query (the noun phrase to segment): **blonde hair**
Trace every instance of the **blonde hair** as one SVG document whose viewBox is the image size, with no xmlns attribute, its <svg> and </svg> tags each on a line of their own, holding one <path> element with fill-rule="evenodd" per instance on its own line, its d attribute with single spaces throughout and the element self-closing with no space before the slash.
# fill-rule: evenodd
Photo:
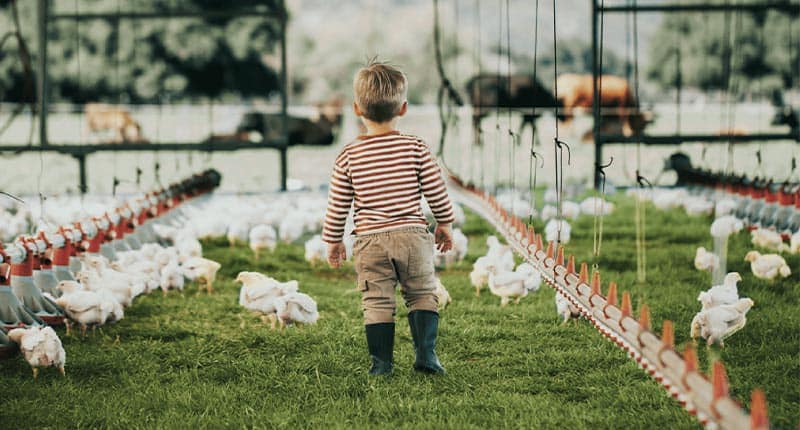
<svg viewBox="0 0 800 430">
<path fill-rule="evenodd" d="M 397 116 L 403 104 L 406 100 L 407 90 L 407 80 L 405 75 L 399 70 L 388 63 L 378 61 L 374 57 L 355 74 L 353 85 L 356 103 L 366 119 L 380 123 L 386 122 Z"/>
</svg>

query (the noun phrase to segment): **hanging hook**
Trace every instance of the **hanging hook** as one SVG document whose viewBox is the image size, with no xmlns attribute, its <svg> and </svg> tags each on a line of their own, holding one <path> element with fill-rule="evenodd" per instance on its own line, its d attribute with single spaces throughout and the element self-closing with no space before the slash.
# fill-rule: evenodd
<svg viewBox="0 0 800 430">
<path fill-rule="evenodd" d="M 639 186 L 644 187 L 646 186 L 650 188 L 654 188 L 651 182 L 643 176 L 641 175 L 639 170 L 637 168 L 636 173 L 636 180 L 639 185 Z"/>
<path fill-rule="evenodd" d="M 117 188 L 120 184 L 120 181 L 118 177 L 114 176 L 113 178 L 112 187 L 112 196 L 116 198 L 116 194 Z"/>
<path fill-rule="evenodd" d="M 602 177 L 605 183 L 606 177 L 605 169 L 609 167 L 613 164 L 613 156 L 612 156 L 607 164 L 603 165 L 598 163 L 597 165 L 596 163 L 596 168 L 598 172 Z M 638 169 L 637 171 L 637 176 L 638 174 Z"/>
<path fill-rule="evenodd" d="M 136 185 L 139 186 L 140 186 L 141 182 L 141 177 L 143 173 L 142 169 L 139 167 L 137 167 L 136 170 Z"/>
<path fill-rule="evenodd" d="M 566 142 L 562 141 L 557 138 L 554 138 L 555 143 L 558 149 L 563 150 L 565 146 L 567 150 L 568 159 L 567 164 L 571 166 L 571 150 L 569 146 Z"/>
<path fill-rule="evenodd" d="M 755 154 L 759 168 L 762 164 L 762 156 L 761 151 L 762 150 L 758 149 Z"/>
<path fill-rule="evenodd" d="M 539 166 L 540 168 L 544 168 L 544 159 L 539 153 L 532 149 L 530 152 L 531 153 L 531 157 L 540 162 Z"/>
</svg>

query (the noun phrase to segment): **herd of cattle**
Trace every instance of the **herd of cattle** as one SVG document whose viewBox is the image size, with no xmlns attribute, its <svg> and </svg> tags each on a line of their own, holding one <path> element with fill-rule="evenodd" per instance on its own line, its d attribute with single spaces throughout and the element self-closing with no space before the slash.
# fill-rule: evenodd
<svg viewBox="0 0 800 430">
<path fill-rule="evenodd" d="M 519 134 L 526 125 L 535 128 L 535 122 L 542 110 L 557 109 L 557 120 L 567 126 L 577 114 L 589 114 L 594 105 L 594 88 L 592 74 L 560 74 L 555 81 L 556 94 L 531 75 L 480 74 L 470 79 L 465 86 L 472 109 L 472 125 L 477 144 L 482 120 L 497 108 L 516 111 L 522 115 Z M 598 81 L 600 88 L 600 133 L 628 136 L 641 135 L 654 118 L 652 111 L 642 110 L 631 85 L 625 78 L 604 74 Z M 288 116 L 289 145 L 329 145 L 335 142 L 342 120 L 345 103 L 339 97 L 315 105 L 315 112 L 311 118 Z M 119 106 L 95 103 L 85 105 L 85 116 L 90 133 L 107 143 L 146 142 L 140 125 L 127 110 Z M 258 142 L 271 141 L 281 136 L 283 118 L 280 113 L 249 111 L 244 114 L 234 133 L 208 136 L 210 141 L 247 141 Z M 798 113 L 777 94 L 773 101 L 776 112 L 771 125 L 788 125 L 794 133 L 798 131 Z M 592 136 L 591 132 L 584 134 L 584 140 L 590 140 Z"/>
</svg>

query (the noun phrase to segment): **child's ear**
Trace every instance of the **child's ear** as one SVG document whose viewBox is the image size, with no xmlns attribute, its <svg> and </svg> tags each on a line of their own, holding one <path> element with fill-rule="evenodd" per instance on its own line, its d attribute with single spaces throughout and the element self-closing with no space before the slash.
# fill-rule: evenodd
<svg viewBox="0 0 800 430">
<path fill-rule="evenodd" d="M 405 101 L 404 102 L 399 111 L 397 115 L 398 116 L 402 116 L 406 114 L 407 113 L 408 103 L 409 102 Z"/>
<path fill-rule="evenodd" d="M 361 117 L 362 115 L 362 113 L 357 103 L 355 102 L 353 102 L 353 108 L 354 112 L 357 117 Z"/>
</svg>

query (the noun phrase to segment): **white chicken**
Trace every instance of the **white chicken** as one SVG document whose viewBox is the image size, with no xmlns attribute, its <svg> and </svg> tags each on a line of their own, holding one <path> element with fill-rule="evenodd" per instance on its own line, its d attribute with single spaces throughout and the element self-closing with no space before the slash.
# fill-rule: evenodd
<svg viewBox="0 0 800 430">
<path fill-rule="evenodd" d="M 292 281 L 281 283 L 265 275 L 255 272 L 241 272 L 237 275 L 236 282 L 242 283 L 239 298 L 239 304 L 245 308 L 258 314 L 264 322 L 270 321 L 273 330 L 277 322 L 276 305 L 276 300 L 280 297 L 286 294 L 293 293 L 298 291 L 298 285 L 297 281 Z"/>
<path fill-rule="evenodd" d="M 205 286 L 208 293 L 213 293 L 213 284 L 216 278 L 216 274 L 221 267 L 220 263 L 201 257 L 192 257 L 181 265 L 185 277 L 192 281 L 196 280 Z"/>
<path fill-rule="evenodd" d="M 250 225 L 248 222 L 241 220 L 232 220 L 229 226 L 226 235 L 230 246 L 233 247 L 238 243 L 245 243 L 248 241 L 250 229 Z"/>
<path fill-rule="evenodd" d="M 505 307 L 511 298 L 515 298 L 515 304 L 518 304 L 523 297 L 527 296 L 530 291 L 534 292 L 538 290 L 541 283 L 541 274 L 534 267 L 527 263 L 521 263 L 514 272 L 507 272 L 501 271 L 494 267 L 489 270 L 488 286 L 491 292 L 501 298 L 501 306 Z"/>
<path fill-rule="evenodd" d="M 725 198 L 717 201 L 715 205 L 714 212 L 715 217 L 720 217 L 724 216 L 731 215 L 738 205 L 736 201 L 732 199 Z"/>
<path fill-rule="evenodd" d="M 746 254 L 744 260 L 751 263 L 751 269 L 754 275 L 761 279 L 773 280 L 779 276 L 785 278 L 791 275 L 791 271 L 784 258 L 776 254 L 761 254 L 757 251 L 751 251 Z"/>
<path fill-rule="evenodd" d="M 661 210 L 667 210 L 680 207 L 688 196 L 688 194 L 685 189 L 655 189 L 652 198 L 652 202 L 655 207 Z"/>
<path fill-rule="evenodd" d="M 697 270 L 713 272 L 719 267 L 720 261 L 718 256 L 713 253 L 708 251 L 703 247 L 697 247 L 696 253 L 694 261 L 694 265 Z"/>
<path fill-rule="evenodd" d="M 722 284 L 714 286 L 708 290 L 700 293 L 697 299 L 702 305 L 702 310 L 706 310 L 717 306 L 734 304 L 739 300 L 737 284 L 742 278 L 738 272 L 730 272 L 725 277 Z"/>
<path fill-rule="evenodd" d="M 183 270 L 178 264 L 173 262 L 162 268 L 160 274 L 159 284 L 164 296 L 171 289 L 176 289 L 180 291 L 183 291 L 185 284 L 185 279 Z"/>
<path fill-rule="evenodd" d="M 790 239 L 790 249 L 789 251 L 793 254 L 800 252 L 800 230 L 799 230 L 793 234 L 792 235 Z"/>
<path fill-rule="evenodd" d="M 496 264 L 495 260 L 487 256 L 480 256 L 473 264 L 473 269 L 470 273 L 470 280 L 472 285 L 476 291 L 476 296 L 480 297 L 480 290 L 488 283 L 489 270 Z"/>
<path fill-rule="evenodd" d="M 109 300 L 96 292 L 92 291 L 83 290 L 80 284 L 74 281 L 61 281 L 57 287 L 63 294 L 54 302 L 63 308 L 68 318 L 66 322 L 67 334 L 69 336 L 71 329 L 70 321 L 76 322 L 80 325 L 82 334 L 85 335 L 88 326 L 94 327 L 105 324 L 115 309 L 115 304 L 121 308 L 121 305 L 112 300 Z"/>
<path fill-rule="evenodd" d="M 562 318 L 562 324 L 566 324 L 571 318 L 577 320 L 581 315 L 580 310 L 576 307 L 560 294 L 556 292 L 555 297 L 555 302 L 557 314 Z"/>
<path fill-rule="evenodd" d="M 512 271 L 514 268 L 514 259 L 512 250 L 506 245 L 502 245 L 494 235 L 487 237 L 486 242 L 489 248 L 486 255 L 478 258 L 473 265 L 473 269 L 470 274 L 470 279 L 473 286 L 476 290 L 476 296 L 480 297 L 480 290 L 487 284 L 490 270 L 497 268 L 502 271 Z"/>
<path fill-rule="evenodd" d="M 506 270 L 508 271 L 513 270 L 515 264 L 513 252 L 510 246 L 501 244 L 496 236 L 491 235 L 487 237 L 486 243 L 488 247 L 487 256 L 496 260 L 496 266 L 502 270 Z"/>
<path fill-rule="evenodd" d="M 132 305 L 133 296 L 130 284 L 127 280 L 117 279 L 106 279 L 102 278 L 93 271 L 88 270 L 77 273 L 76 278 L 85 289 L 96 292 L 105 291 L 109 293 L 113 300 L 125 307 Z"/>
<path fill-rule="evenodd" d="M 761 228 L 751 231 L 751 241 L 754 246 L 764 248 L 773 251 L 782 252 L 789 251 L 790 247 L 783 243 L 782 235 L 772 230 Z"/>
<path fill-rule="evenodd" d="M 303 235 L 304 229 L 304 219 L 302 214 L 298 214 L 292 213 L 282 219 L 279 225 L 279 239 L 285 243 L 291 243 L 296 241 Z"/>
<path fill-rule="evenodd" d="M 317 304 L 311 297 L 306 294 L 297 292 L 292 292 L 281 296 L 275 301 L 276 313 L 281 329 L 287 325 L 300 324 L 315 324 L 319 317 Z"/>
<path fill-rule="evenodd" d="M 304 243 L 305 253 L 305 260 L 313 265 L 327 260 L 327 244 L 322 239 L 321 235 L 317 234 Z"/>
<path fill-rule="evenodd" d="M 692 319 L 690 336 L 695 339 L 699 337 L 706 339 L 708 345 L 717 343 L 724 348 L 724 340 L 745 326 L 747 313 L 754 303 L 750 298 L 744 298 L 739 300 L 734 304 L 717 306 L 700 312 Z"/>
<path fill-rule="evenodd" d="M 571 225 L 565 220 L 550 219 L 545 227 L 545 237 L 548 242 L 555 242 L 560 238 L 560 243 L 565 244 L 569 243 L 571 234 Z M 560 236 L 559 235 L 559 225 L 561 229 Z"/>
<path fill-rule="evenodd" d="M 714 220 L 710 228 L 710 234 L 716 238 L 726 238 L 735 233 L 740 231 L 745 227 L 742 221 L 733 216 L 727 215 L 718 218 Z"/>
<path fill-rule="evenodd" d="M 545 221 L 547 221 L 553 218 L 556 218 L 558 214 L 558 210 L 556 206 L 550 205 L 546 205 L 541 211 L 541 219 Z"/>
<path fill-rule="evenodd" d="M 200 242 L 196 238 L 192 237 L 182 237 L 176 242 L 175 246 L 177 249 L 180 261 L 183 262 L 191 258 L 198 257 L 202 257 L 202 246 Z"/>
<path fill-rule="evenodd" d="M 439 278 L 437 276 L 436 281 L 436 287 L 434 293 L 437 297 L 438 309 L 441 310 L 445 309 L 452 301 L 452 299 L 449 293 Z"/>
<path fill-rule="evenodd" d="M 277 244 L 277 233 L 271 225 L 261 224 L 252 228 L 249 233 L 249 246 L 254 253 L 257 260 L 261 250 L 266 249 L 270 251 L 274 250 Z"/>
<path fill-rule="evenodd" d="M 34 378 L 38 376 L 39 368 L 48 367 L 56 367 L 62 375 L 65 375 L 65 368 L 66 354 L 60 340 L 53 329 L 48 326 L 42 327 L 34 326 L 27 328 L 17 328 L 8 332 L 8 338 L 18 344 L 21 352 L 26 360 L 31 366 Z"/>
<path fill-rule="evenodd" d="M 435 265 L 438 267 L 449 267 L 458 262 L 462 261 L 466 256 L 468 249 L 468 239 L 460 229 L 456 228 L 452 230 L 452 249 L 445 253 L 440 253 L 434 246 L 434 253 Z"/>
<path fill-rule="evenodd" d="M 598 197 L 589 197 L 580 202 L 581 213 L 592 216 L 598 215 L 599 216 L 611 215 L 613 212 L 615 207 L 613 203 L 605 201 Z"/>
<path fill-rule="evenodd" d="M 684 208 L 687 214 L 694 217 L 701 216 L 707 216 L 711 215 L 714 209 L 714 202 L 701 197 L 688 197 L 683 203 Z"/>
</svg>

